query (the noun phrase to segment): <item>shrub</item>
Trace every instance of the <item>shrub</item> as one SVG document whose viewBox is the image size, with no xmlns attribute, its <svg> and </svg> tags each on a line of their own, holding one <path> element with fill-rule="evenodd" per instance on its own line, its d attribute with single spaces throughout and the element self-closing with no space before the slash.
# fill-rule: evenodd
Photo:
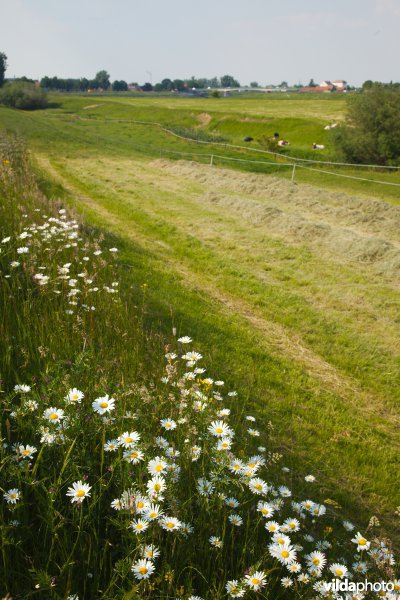
<svg viewBox="0 0 400 600">
<path fill-rule="evenodd" d="M 48 103 L 47 95 L 44 90 L 32 83 L 21 81 L 15 81 L 17 82 L 8 83 L 0 92 L 0 104 L 19 109 L 28 110 L 33 110 L 45 108 Z"/>
<path fill-rule="evenodd" d="M 400 164 L 400 89 L 395 85 L 372 84 L 361 92 L 349 98 L 348 104 L 347 121 L 346 125 L 335 130 L 333 134 L 334 143 L 341 157 L 345 162 L 367 164 L 392 165 Z"/>
</svg>

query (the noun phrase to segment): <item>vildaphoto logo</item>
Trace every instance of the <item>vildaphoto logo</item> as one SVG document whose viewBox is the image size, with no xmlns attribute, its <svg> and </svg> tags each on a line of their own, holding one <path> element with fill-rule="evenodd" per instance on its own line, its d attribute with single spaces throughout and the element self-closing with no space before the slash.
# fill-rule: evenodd
<svg viewBox="0 0 400 600">
<path fill-rule="evenodd" d="M 324 586 L 327 592 L 339 592 L 343 591 L 360 593 L 365 592 L 373 592 L 377 593 L 382 592 L 393 592 L 395 589 L 395 584 L 392 582 L 371 582 L 367 580 L 363 582 L 353 582 L 346 578 L 342 579 L 334 579 L 330 582 L 325 582 Z"/>
</svg>

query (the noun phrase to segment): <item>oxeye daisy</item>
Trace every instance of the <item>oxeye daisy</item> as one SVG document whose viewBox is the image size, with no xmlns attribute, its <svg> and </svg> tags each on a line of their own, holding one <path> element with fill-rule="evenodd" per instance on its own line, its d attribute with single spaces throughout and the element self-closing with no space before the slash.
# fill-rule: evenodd
<svg viewBox="0 0 400 600">
<path fill-rule="evenodd" d="M 43 414 L 43 417 L 51 422 L 56 424 L 61 422 L 62 419 L 65 418 L 64 411 L 61 409 L 59 409 L 51 407 L 51 408 L 46 409 Z"/>
<path fill-rule="evenodd" d="M 241 585 L 238 580 L 232 580 L 227 582 L 226 586 L 226 590 L 230 597 L 235 598 L 239 598 L 244 596 L 245 595 L 245 591 L 241 586 Z"/>
<path fill-rule="evenodd" d="M 136 579 L 140 580 L 149 578 L 152 573 L 153 573 L 155 569 L 154 564 L 149 560 L 145 559 L 141 559 L 132 565 L 131 569 L 133 572 Z"/>
<path fill-rule="evenodd" d="M 178 342 L 182 343 L 183 344 L 191 343 L 192 341 L 192 339 L 188 336 L 184 336 L 180 338 L 178 338 Z"/>
<path fill-rule="evenodd" d="M 271 555 L 275 558 L 279 560 L 282 564 L 286 565 L 296 560 L 296 550 L 292 547 L 290 543 L 286 543 L 284 544 L 272 544 L 268 547 Z"/>
<path fill-rule="evenodd" d="M 307 564 L 310 566 L 314 568 L 321 569 L 325 566 L 326 562 L 326 558 L 324 554 L 323 553 L 318 551 L 315 551 L 306 556 Z"/>
<path fill-rule="evenodd" d="M 125 448 L 129 448 L 133 446 L 140 440 L 140 436 L 137 432 L 133 431 L 131 432 L 125 432 L 120 436 L 118 438 L 119 445 L 125 447 Z"/>
<path fill-rule="evenodd" d="M 138 518 L 140 519 L 134 520 L 132 521 L 129 526 L 135 533 L 139 534 L 143 532 L 147 529 L 149 524 L 147 520 L 142 519 Z"/>
<path fill-rule="evenodd" d="M 243 523 L 243 519 L 239 516 L 241 515 L 233 514 L 228 517 L 231 524 L 238 527 L 242 525 Z"/>
<path fill-rule="evenodd" d="M 351 541 L 356 544 L 357 544 L 357 551 L 369 550 L 371 543 L 368 541 L 358 532 L 355 537 Z"/>
<path fill-rule="evenodd" d="M 17 447 L 17 456 L 23 459 L 24 458 L 32 458 L 33 454 L 37 452 L 37 450 L 35 447 L 28 445 L 25 446 L 21 445 Z"/>
<path fill-rule="evenodd" d="M 242 461 L 238 459 L 234 459 L 229 465 L 228 467 L 231 472 L 236 473 L 241 473 L 243 470 L 245 466 L 243 462 Z"/>
<path fill-rule="evenodd" d="M 139 495 L 135 497 L 135 509 L 138 514 L 144 514 L 148 509 L 150 505 L 150 502 L 145 496 Z"/>
<path fill-rule="evenodd" d="M 274 533 L 279 531 L 280 529 L 280 524 L 275 521 L 268 521 L 267 523 L 266 521 L 265 527 L 269 532 Z"/>
<path fill-rule="evenodd" d="M 329 568 L 329 569 L 335 577 L 340 578 L 340 579 L 344 577 L 348 571 L 346 566 L 338 563 L 333 563 Z"/>
<path fill-rule="evenodd" d="M 144 458 L 144 453 L 141 451 L 137 449 L 127 449 L 123 454 L 123 458 L 132 464 L 136 464 L 143 460 Z"/>
<path fill-rule="evenodd" d="M 142 548 L 142 554 L 143 558 L 152 559 L 156 558 L 160 556 L 160 552 L 158 548 L 155 546 L 151 544 L 150 544 L 143 547 Z"/>
<path fill-rule="evenodd" d="M 167 464 L 167 462 L 161 458 L 157 457 L 154 459 L 149 461 L 148 465 L 147 466 L 147 470 L 150 474 L 155 475 L 157 475 L 161 473 L 166 470 Z"/>
<path fill-rule="evenodd" d="M 215 547 L 220 548 L 222 547 L 223 543 L 221 539 L 219 537 L 215 536 L 211 536 L 209 539 L 210 544 Z"/>
<path fill-rule="evenodd" d="M 228 450 L 231 448 L 232 444 L 232 440 L 229 438 L 221 438 L 223 439 L 219 440 L 217 447 L 217 450 L 220 451 Z"/>
<path fill-rule="evenodd" d="M 105 451 L 109 452 L 117 450 L 119 446 L 119 444 L 118 440 L 110 440 L 105 443 L 104 448 Z"/>
<path fill-rule="evenodd" d="M 92 402 L 92 407 L 94 411 L 101 415 L 110 412 L 115 409 L 115 399 L 109 398 L 108 394 L 103 397 L 99 397 Z"/>
<path fill-rule="evenodd" d="M 68 403 L 74 404 L 77 403 L 81 403 L 81 402 L 84 397 L 84 393 L 76 388 L 73 388 L 69 390 L 65 399 Z"/>
<path fill-rule="evenodd" d="M 81 503 L 87 497 L 91 495 L 89 491 L 92 487 L 84 483 L 80 480 L 72 484 L 72 487 L 68 488 L 66 495 L 71 497 L 71 503 Z"/>
<path fill-rule="evenodd" d="M 166 483 L 164 478 L 159 476 L 155 476 L 149 481 L 148 481 L 146 486 L 149 494 L 151 497 L 158 496 L 164 491 L 166 487 Z"/>
<path fill-rule="evenodd" d="M 250 489 L 253 493 L 261 495 L 261 494 L 265 495 L 268 492 L 269 488 L 268 484 L 266 482 L 259 478 L 254 478 L 250 479 L 249 484 L 248 484 Z"/>
<path fill-rule="evenodd" d="M 158 504 L 150 504 L 150 505 L 144 514 L 146 518 L 150 520 L 154 520 L 160 517 L 163 513 L 163 512 Z"/>
<path fill-rule="evenodd" d="M 239 506 L 239 503 L 237 499 L 233 497 L 229 497 L 224 500 L 225 504 L 231 508 L 235 508 Z"/>
<path fill-rule="evenodd" d="M 269 518 L 273 515 L 275 511 L 274 507 L 273 507 L 269 504 L 267 502 L 259 501 L 257 507 L 257 509 L 265 518 Z"/>
<path fill-rule="evenodd" d="M 283 526 L 288 528 L 289 531 L 293 532 L 297 532 L 300 528 L 300 522 L 295 518 L 288 518 L 283 524 Z"/>
<path fill-rule="evenodd" d="M 255 591 L 258 591 L 262 589 L 266 584 L 266 576 L 265 572 L 257 571 L 250 575 L 246 575 L 244 579 L 244 583 L 251 589 Z"/>
<path fill-rule="evenodd" d="M 4 499 L 10 504 L 16 504 L 19 499 L 21 498 L 19 489 L 17 488 L 13 488 L 8 490 L 8 492 L 4 493 Z"/>
<path fill-rule="evenodd" d="M 314 482 L 316 480 L 315 476 L 311 475 L 306 475 L 308 476 L 304 476 L 306 477 L 304 478 L 306 482 Z"/>
<path fill-rule="evenodd" d="M 166 516 L 161 519 L 160 523 L 163 528 L 168 531 L 174 531 L 179 529 L 181 525 L 181 523 L 177 518 L 173 517 L 168 517 Z"/>
<path fill-rule="evenodd" d="M 208 431 L 213 435 L 217 437 L 223 437 L 221 438 L 232 437 L 233 435 L 233 430 L 229 428 L 229 426 L 221 420 L 217 421 L 213 421 L 209 427 L 208 426 Z"/>
<path fill-rule="evenodd" d="M 119 511 L 120 510 L 124 507 L 123 506 L 121 499 L 114 499 L 111 503 L 111 507 L 114 509 Z"/>
<path fill-rule="evenodd" d="M 174 430 L 176 427 L 177 426 L 175 421 L 173 419 L 169 419 L 167 418 L 165 419 L 161 419 L 160 422 L 161 426 L 165 428 L 163 429 L 170 430 Z"/>
<path fill-rule="evenodd" d="M 281 583 L 283 587 L 288 588 L 292 586 L 293 586 L 293 581 L 291 578 L 287 577 L 283 577 L 281 580 Z"/>
</svg>

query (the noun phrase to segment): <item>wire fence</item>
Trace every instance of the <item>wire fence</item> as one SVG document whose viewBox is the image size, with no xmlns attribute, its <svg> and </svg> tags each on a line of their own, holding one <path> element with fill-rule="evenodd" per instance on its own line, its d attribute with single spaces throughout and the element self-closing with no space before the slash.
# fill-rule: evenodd
<svg viewBox="0 0 400 600">
<path fill-rule="evenodd" d="M 209 165 L 214 166 L 217 160 L 226 162 L 245 163 L 251 165 L 264 165 L 277 168 L 288 168 L 292 169 L 291 180 L 294 182 L 297 169 L 353 180 L 367 182 L 374 184 L 400 187 L 400 183 L 356 176 L 319 168 L 319 165 L 327 165 L 334 167 L 360 168 L 386 170 L 393 172 L 400 172 L 400 166 L 369 165 L 316 160 L 297 157 L 266 150 L 221 142 L 195 139 L 179 134 L 174 131 L 155 121 L 147 121 L 128 119 L 113 119 L 93 117 L 85 117 L 75 116 L 72 121 L 92 121 L 108 123 L 121 123 L 156 127 L 168 134 L 189 143 L 212 146 L 220 146 L 237 150 L 258 153 L 275 157 L 273 161 L 238 158 L 212 153 L 198 153 L 171 150 L 164 147 L 146 146 L 134 146 L 138 150 L 152 150 L 152 154 L 164 154 L 208 158 Z M 71 120 L 71 118 L 56 116 L 62 119 Z M 317 165 L 317 169 L 310 165 Z"/>
</svg>

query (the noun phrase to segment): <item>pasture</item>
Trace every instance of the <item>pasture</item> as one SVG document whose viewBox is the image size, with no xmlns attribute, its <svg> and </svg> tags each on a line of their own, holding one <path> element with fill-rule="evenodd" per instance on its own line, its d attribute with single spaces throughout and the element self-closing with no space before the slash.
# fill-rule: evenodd
<svg viewBox="0 0 400 600">
<path fill-rule="evenodd" d="M 155 332 L 167 341 L 176 327 L 178 335 L 190 335 L 204 356 L 209 378 L 217 375 L 237 391 L 240 401 L 234 408 L 239 415 L 255 414 L 259 426 L 272 422 L 273 430 L 268 435 L 268 451 L 285 454 L 282 465 L 291 469 L 286 482 L 301 486 L 305 473 L 312 472 L 317 478 L 316 498 L 341 505 L 344 514 L 366 528 L 371 515 L 377 515 L 391 538 L 399 518 L 396 512 L 400 499 L 396 473 L 399 467 L 399 353 L 400 213 L 398 188 L 297 169 L 295 183 L 291 182 L 292 169 L 281 168 L 282 160 L 269 166 L 217 160 L 210 166 L 210 147 L 187 142 L 155 126 L 134 124 L 130 121 L 152 121 L 178 132 L 189 132 L 206 141 L 216 139 L 242 146 L 245 134 L 257 138 L 277 131 L 290 141 L 289 154 L 313 158 L 312 141 L 327 145 L 323 160 L 335 157 L 324 125 L 344 119 L 345 97 L 280 95 L 209 99 L 112 96 L 54 96 L 52 109 L 28 113 L 0 108 L 0 124 L 4 130 L 18 133 L 28 143 L 40 188 L 49 197 L 64 202 L 86 223 L 118 247 L 118 271 L 140 312 L 139 324 L 145 339 L 135 344 L 136 370 L 146 372 L 146 360 L 137 356 Z M 249 160 L 264 160 L 255 141 L 251 149 L 220 148 L 218 155 Z M 368 171 L 362 177 L 400 183 L 400 174 Z M 339 172 L 361 176 L 356 168 L 344 168 Z M 115 353 L 119 342 L 109 342 Z M 151 369 L 158 369 L 150 358 Z"/>
</svg>

